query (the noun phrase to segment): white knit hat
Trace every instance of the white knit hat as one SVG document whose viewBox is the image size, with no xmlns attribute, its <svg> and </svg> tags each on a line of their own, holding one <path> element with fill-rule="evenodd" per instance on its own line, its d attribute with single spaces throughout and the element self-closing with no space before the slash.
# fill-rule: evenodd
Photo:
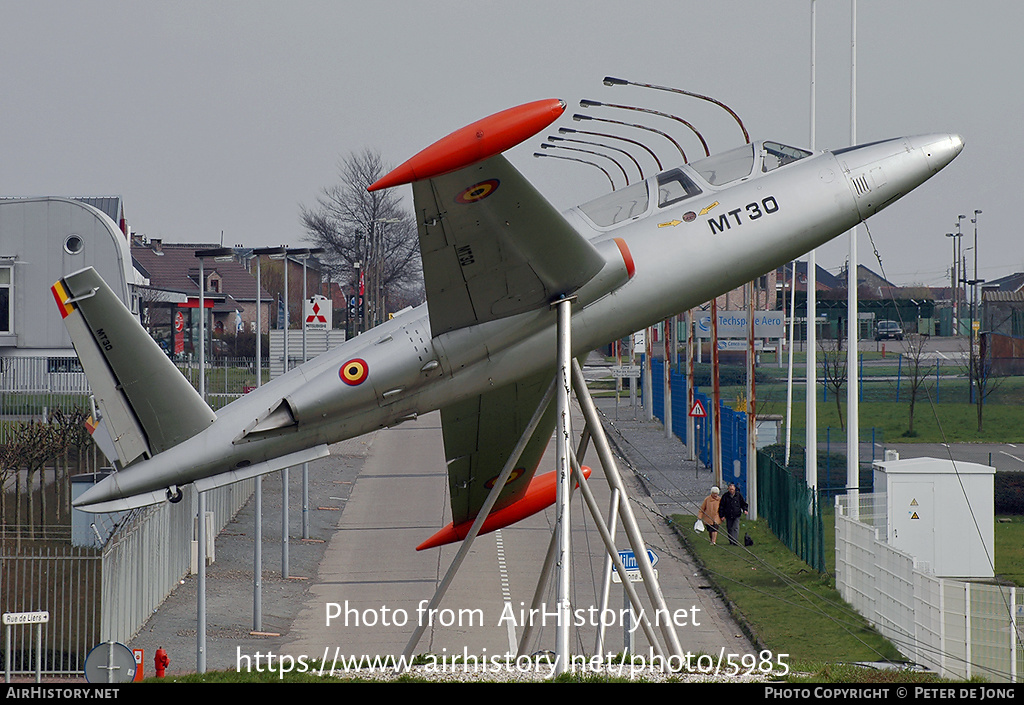
<svg viewBox="0 0 1024 705">
<path fill-rule="evenodd" d="M 712 494 L 720 494 L 720 488 L 717 486 L 713 486 L 710 490 Z"/>
</svg>

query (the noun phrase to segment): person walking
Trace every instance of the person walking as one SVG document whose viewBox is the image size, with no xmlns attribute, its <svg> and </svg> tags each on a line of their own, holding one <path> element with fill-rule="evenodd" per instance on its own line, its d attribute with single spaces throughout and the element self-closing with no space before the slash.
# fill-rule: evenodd
<svg viewBox="0 0 1024 705">
<path fill-rule="evenodd" d="M 741 515 L 747 513 L 748 505 L 744 497 L 737 489 L 735 483 L 730 483 L 726 492 L 721 498 L 719 507 L 720 517 L 725 521 L 730 545 L 738 545 L 738 532 Z"/>
<path fill-rule="evenodd" d="M 720 488 L 714 485 L 710 491 L 710 495 L 704 499 L 700 509 L 698 518 L 702 521 L 709 534 L 710 543 L 716 546 L 717 534 L 719 529 L 720 515 Z"/>
</svg>

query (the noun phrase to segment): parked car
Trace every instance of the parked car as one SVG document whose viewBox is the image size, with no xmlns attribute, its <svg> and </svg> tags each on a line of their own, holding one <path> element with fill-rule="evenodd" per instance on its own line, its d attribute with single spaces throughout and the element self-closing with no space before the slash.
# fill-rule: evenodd
<svg viewBox="0 0 1024 705">
<path fill-rule="evenodd" d="M 903 331 L 897 322 L 889 320 L 882 320 L 876 325 L 875 340 L 878 341 L 889 339 L 894 339 L 900 341 L 904 340 L 904 335 Z"/>
</svg>

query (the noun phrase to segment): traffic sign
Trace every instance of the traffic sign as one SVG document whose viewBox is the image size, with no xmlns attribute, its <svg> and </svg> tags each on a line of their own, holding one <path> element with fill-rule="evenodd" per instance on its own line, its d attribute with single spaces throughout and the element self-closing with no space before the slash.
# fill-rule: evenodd
<svg viewBox="0 0 1024 705">
<path fill-rule="evenodd" d="M 688 415 L 691 417 L 696 417 L 703 418 L 707 416 L 706 411 L 702 403 L 699 399 L 695 399 L 693 404 L 690 410 Z"/>
<path fill-rule="evenodd" d="M 617 552 L 625 570 L 625 577 L 630 582 L 643 582 L 643 578 L 636 559 L 636 556 L 633 550 L 625 550 Z M 652 567 L 658 563 L 660 557 L 652 550 L 648 549 L 647 552 Z M 621 583 L 621 577 L 613 565 L 613 582 L 617 583 Z M 657 577 L 656 569 L 653 574 Z"/>
<path fill-rule="evenodd" d="M 619 557 L 626 571 L 638 570 L 638 563 L 634 551 L 630 550 L 623 550 L 618 552 Z M 659 560 L 659 556 L 652 550 L 648 549 L 647 554 L 652 566 L 656 565 Z"/>
<path fill-rule="evenodd" d="M 610 368 L 611 372 L 613 378 L 640 378 L 641 370 L 640 366 L 632 365 L 634 366 L 614 366 Z"/>
<path fill-rule="evenodd" d="M 643 582 L 643 576 L 639 570 L 630 570 L 625 573 L 627 581 L 632 583 Z M 612 572 L 612 582 L 618 584 L 623 581 L 617 572 Z M 654 569 L 654 576 L 656 580 L 658 577 L 658 573 L 657 569 Z"/>
<path fill-rule="evenodd" d="M 137 665 L 135 656 L 131 650 L 123 644 L 118 642 L 103 642 L 92 649 L 86 657 L 85 668 L 86 679 L 90 683 L 127 683 L 134 679 Z"/>
</svg>

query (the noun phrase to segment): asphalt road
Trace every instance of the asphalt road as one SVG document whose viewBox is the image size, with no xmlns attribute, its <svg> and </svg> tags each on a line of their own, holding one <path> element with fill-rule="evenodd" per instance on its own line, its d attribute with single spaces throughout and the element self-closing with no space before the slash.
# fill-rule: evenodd
<svg viewBox="0 0 1024 705">
<path fill-rule="evenodd" d="M 876 444 L 860 443 L 860 457 L 863 463 L 873 457 L 877 460 L 884 460 L 884 450 L 896 450 L 901 458 L 929 457 L 989 465 L 1000 471 L 1008 471 L 1017 472 L 1024 471 L 1024 445 L 1005 443 L 954 444 L 931 443 L 895 443 Z M 846 444 L 833 441 L 827 447 L 830 452 L 846 454 Z M 819 453 L 826 450 L 826 445 L 819 443 Z"/>
</svg>

